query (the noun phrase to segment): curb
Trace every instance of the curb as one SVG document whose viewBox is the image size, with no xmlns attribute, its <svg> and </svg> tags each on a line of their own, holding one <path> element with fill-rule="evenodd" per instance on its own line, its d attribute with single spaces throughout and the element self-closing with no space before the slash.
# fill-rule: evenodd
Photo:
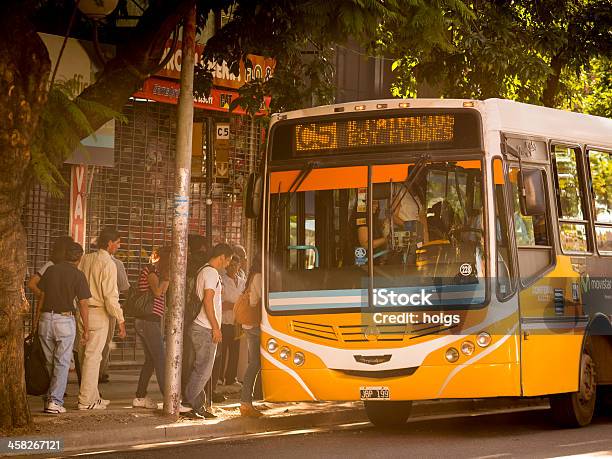
<svg viewBox="0 0 612 459">
<path fill-rule="evenodd" d="M 273 431 L 323 427 L 367 421 L 367 417 L 360 402 L 350 402 L 324 412 L 319 411 L 307 413 L 273 415 L 257 419 L 247 419 L 238 417 L 220 421 L 197 421 L 193 424 L 185 423 L 169 423 L 164 425 L 141 427 L 130 427 L 106 432 L 105 439 L 89 435 L 87 447 L 84 449 L 82 432 L 69 432 L 63 435 L 65 453 L 78 451 L 114 448 L 126 448 L 133 445 L 145 443 L 161 443 L 173 441 L 191 441 L 260 433 Z M 496 398 L 492 399 L 482 399 L 418 401 L 413 404 L 411 419 L 425 417 L 499 410 L 539 408 L 549 407 L 546 399 L 538 398 L 529 399 Z"/>
</svg>

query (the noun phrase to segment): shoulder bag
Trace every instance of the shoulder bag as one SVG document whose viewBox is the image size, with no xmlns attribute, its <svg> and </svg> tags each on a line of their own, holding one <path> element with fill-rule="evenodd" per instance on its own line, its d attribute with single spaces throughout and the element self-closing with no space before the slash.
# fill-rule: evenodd
<svg viewBox="0 0 612 459">
<path fill-rule="evenodd" d="M 261 300 L 255 308 L 250 305 L 250 299 L 249 290 L 245 290 L 240 296 L 234 305 L 233 309 L 236 322 L 248 326 L 258 326 L 261 321 Z"/>
<path fill-rule="evenodd" d="M 32 395 L 42 395 L 47 393 L 50 385 L 50 376 L 48 373 L 46 365 L 46 359 L 37 333 L 33 333 L 26 338 L 24 342 L 24 360 L 26 387 L 27 394 Z"/>
<path fill-rule="evenodd" d="M 127 315 L 137 318 L 146 319 L 153 317 L 153 309 L 155 297 L 150 288 L 148 288 L 144 291 L 140 290 L 138 281 L 135 285 L 130 286 L 125 303 L 124 309 Z"/>
</svg>

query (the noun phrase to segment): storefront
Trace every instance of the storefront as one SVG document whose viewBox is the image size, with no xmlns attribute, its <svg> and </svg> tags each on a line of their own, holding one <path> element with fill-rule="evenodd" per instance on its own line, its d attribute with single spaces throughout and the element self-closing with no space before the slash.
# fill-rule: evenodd
<svg viewBox="0 0 612 459">
<path fill-rule="evenodd" d="M 69 234 L 84 245 L 86 252 L 95 247 L 95 240 L 102 227 L 115 226 L 122 234 L 122 246 L 117 255 L 125 264 L 130 281 L 135 281 L 143 265 L 148 262 L 152 249 L 169 243 L 171 239 L 175 162 L 176 106 L 179 89 L 180 56 L 174 56 L 161 72 L 147 81 L 122 110 L 126 122 L 115 122 L 111 150 L 91 150 L 90 155 L 81 155 L 79 164 L 65 164 L 62 172 L 71 188 L 60 198 L 54 197 L 38 185 L 30 193 L 23 219 L 28 238 L 28 264 L 30 276 L 47 261 L 51 245 L 57 236 Z M 189 231 L 205 236 L 211 245 L 219 242 L 240 243 L 248 247 L 250 243 L 242 208 L 242 191 L 249 173 L 257 168 L 263 151 L 264 127 L 259 117 L 230 113 L 228 108 L 232 98 L 237 97 L 236 89 L 249 77 L 245 69 L 239 78 L 229 77 L 224 69 L 216 70 L 215 87 L 209 99 L 195 101 L 192 172 Z M 112 354 L 112 361 L 132 362 L 141 360 L 141 352 L 128 320 L 128 339 L 118 344 Z M 273 68 L 267 60 L 255 61 L 268 65 L 268 75 Z M 172 52 L 180 53 L 180 46 Z"/>
</svg>

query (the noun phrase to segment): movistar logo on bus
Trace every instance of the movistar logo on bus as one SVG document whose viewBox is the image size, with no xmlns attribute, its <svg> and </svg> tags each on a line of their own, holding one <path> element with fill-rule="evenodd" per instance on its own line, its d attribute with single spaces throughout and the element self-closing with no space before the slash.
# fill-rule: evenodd
<svg viewBox="0 0 612 459">
<path fill-rule="evenodd" d="M 373 289 L 372 293 L 373 297 L 373 306 L 431 306 L 432 304 L 430 300 L 432 294 L 427 292 L 422 288 L 419 293 L 414 293 L 410 294 L 406 293 L 397 293 L 392 290 L 382 288 L 380 289 Z"/>
</svg>

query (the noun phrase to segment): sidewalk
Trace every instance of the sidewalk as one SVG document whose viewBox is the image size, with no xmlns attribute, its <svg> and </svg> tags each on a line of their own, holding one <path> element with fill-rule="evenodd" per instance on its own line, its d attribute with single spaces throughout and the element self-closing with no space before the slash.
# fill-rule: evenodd
<svg viewBox="0 0 612 459">
<path fill-rule="evenodd" d="M 109 383 L 98 385 L 103 397 L 111 400 L 111 404 L 106 411 L 76 411 L 78 388 L 75 375 L 71 372 L 65 403 L 68 412 L 61 415 L 49 415 L 42 412 L 43 404 L 40 397 L 29 397 L 35 428 L 28 437 L 64 438 L 64 452 L 91 449 L 124 448 L 145 443 L 156 443 L 226 437 L 239 435 L 329 426 L 368 421 L 361 402 L 265 403 L 270 408 L 265 411 L 266 416 L 259 419 L 246 419 L 239 416 L 238 392 L 229 392 L 227 402 L 214 405 L 213 409 L 219 418 L 205 421 L 180 418 L 177 422 L 172 422 L 162 416 L 160 411 L 131 408 L 138 377 L 138 370 L 134 369 L 111 370 Z M 541 399 L 521 400 L 499 398 L 495 399 L 423 401 L 414 403 L 411 418 L 417 417 L 532 407 L 544 407 L 548 404 Z M 153 378 L 149 386 L 149 396 L 160 403 L 162 397 Z"/>
</svg>

